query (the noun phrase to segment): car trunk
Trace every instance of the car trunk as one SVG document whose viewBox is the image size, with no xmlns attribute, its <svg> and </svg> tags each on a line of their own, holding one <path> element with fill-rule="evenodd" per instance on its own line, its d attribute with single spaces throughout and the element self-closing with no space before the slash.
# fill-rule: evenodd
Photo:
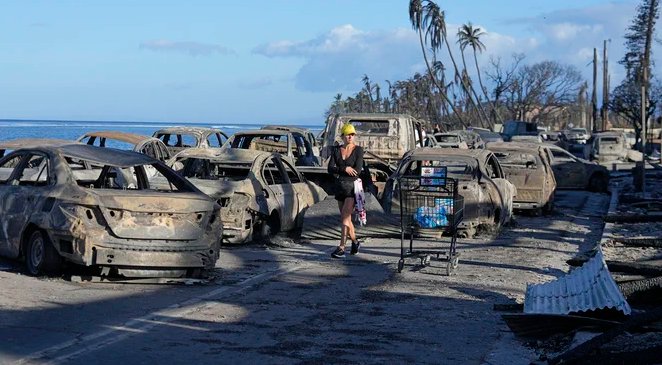
<svg viewBox="0 0 662 365">
<path fill-rule="evenodd" d="M 513 200 L 516 202 L 541 202 L 544 183 L 544 175 L 536 169 L 505 167 L 502 166 L 507 180 L 516 186 L 517 192 Z"/>
<path fill-rule="evenodd" d="M 118 237 L 128 239 L 163 240 L 196 240 L 201 238 L 213 207 L 211 202 L 201 198 L 196 194 L 185 193 L 153 194 L 142 192 L 136 192 L 112 190 L 105 191 L 95 190 L 93 194 L 99 198 L 99 208 L 103 217 L 112 233 Z"/>
</svg>

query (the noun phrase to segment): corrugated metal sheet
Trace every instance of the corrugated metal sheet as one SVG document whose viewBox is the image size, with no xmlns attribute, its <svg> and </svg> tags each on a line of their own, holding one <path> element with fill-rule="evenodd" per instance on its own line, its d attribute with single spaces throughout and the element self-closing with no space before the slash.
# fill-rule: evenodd
<svg viewBox="0 0 662 365">
<path fill-rule="evenodd" d="M 524 313 L 564 314 L 608 308 L 614 308 L 627 315 L 631 313 L 630 307 L 609 272 L 601 251 L 599 248 L 597 254 L 583 265 L 564 276 L 554 281 L 542 284 L 527 285 L 524 307 Z"/>
</svg>

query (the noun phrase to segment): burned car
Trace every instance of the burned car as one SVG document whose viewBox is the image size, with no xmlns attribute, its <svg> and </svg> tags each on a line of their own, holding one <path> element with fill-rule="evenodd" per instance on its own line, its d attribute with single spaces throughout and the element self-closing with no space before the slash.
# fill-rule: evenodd
<svg viewBox="0 0 662 365">
<path fill-rule="evenodd" d="M 220 206 L 160 161 L 138 153 L 77 144 L 19 149 L 0 159 L 0 221 L 3 227 L 0 231 L 0 254 L 12 258 L 24 257 L 29 274 L 56 274 L 64 262 L 98 268 L 102 275 L 122 275 L 126 277 L 175 277 L 198 276 L 204 268 L 213 268 L 218 258 L 222 226 L 219 218 Z M 168 184 L 162 188 L 155 187 L 144 172 L 147 166 L 153 167 Z"/>
<path fill-rule="evenodd" d="M 320 166 L 319 158 L 315 154 L 312 146 L 305 135 L 301 132 L 278 129 L 261 129 L 259 130 L 245 131 L 234 133 L 223 146 L 223 149 L 244 149 L 268 152 L 274 152 L 279 153 L 298 166 Z"/>
<path fill-rule="evenodd" d="M 181 152 L 170 161 L 181 175 L 185 177 L 197 187 L 217 201 L 221 206 L 221 219 L 223 223 L 223 241 L 229 243 L 240 243 L 256 239 L 266 239 L 279 232 L 296 231 L 302 227 L 304 215 L 308 208 L 326 197 L 326 193 L 317 185 L 306 180 L 287 159 L 282 158 L 281 154 L 239 149 L 230 149 L 219 152 L 207 149 L 192 149 Z"/>
<path fill-rule="evenodd" d="M 584 189 L 596 192 L 606 192 L 609 184 L 609 173 L 607 168 L 596 163 L 576 157 L 569 152 L 557 146 L 551 145 L 547 145 L 553 155 L 552 162 L 552 168 L 556 177 L 557 185 L 557 189 Z"/>
<path fill-rule="evenodd" d="M 436 142 L 432 147 L 445 148 L 452 148 L 467 149 L 469 148 L 464 136 L 457 133 L 451 132 L 447 132 L 443 133 L 434 133 L 434 139 Z"/>
<path fill-rule="evenodd" d="M 167 161 L 171 156 L 163 142 L 155 138 L 131 133 L 115 131 L 98 131 L 96 132 L 89 132 L 78 138 L 78 142 L 93 146 L 114 148 L 132 151 L 141 153 L 161 161 Z"/>
<path fill-rule="evenodd" d="M 517 192 L 513 199 L 513 209 L 532 211 L 536 216 L 544 212 L 549 214 L 553 209 L 556 186 L 556 181 L 551 164 L 552 153 L 547 146 L 542 144 L 507 142 L 500 143 L 488 143 L 487 148 L 493 152 L 498 159 L 508 180 L 515 185 Z"/>
<path fill-rule="evenodd" d="M 304 136 L 305 139 L 309 142 L 312 147 L 313 153 L 315 156 L 319 156 L 320 144 L 317 139 L 315 135 L 308 128 L 295 126 L 273 125 L 268 125 L 263 127 L 260 129 L 275 130 L 282 130 L 286 131 L 299 133 Z"/>
<path fill-rule="evenodd" d="M 220 129 L 214 128 L 187 126 L 176 126 L 160 129 L 154 133 L 153 137 L 160 139 L 168 149 L 171 155 L 175 155 L 185 149 L 190 148 L 220 148 L 229 138 L 227 134 Z"/>
<path fill-rule="evenodd" d="M 397 171 L 388 179 L 382 203 L 386 212 L 395 212 L 399 210 L 393 206 L 399 204 L 399 200 L 397 183 L 400 176 L 420 175 L 423 166 L 446 166 L 448 176 L 458 180 L 458 192 L 464 199 L 464 217 L 459 226 L 461 237 L 474 237 L 478 228 L 486 228 L 492 231 L 498 231 L 502 225 L 510 221 L 513 207 L 513 197 L 516 193 L 516 187 L 506 179 L 503 171 L 497 159 L 493 153 L 487 150 L 470 150 L 427 148 L 420 148 L 408 152 L 399 165 Z"/>
<path fill-rule="evenodd" d="M 586 144 L 590 136 L 590 135 L 586 128 L 572 128 L 565 131 L 564 136 L 568 143 L 573 144 Z"/>
<path fill-rule="evenodd" d="M 447 133 L 457 134 L 462 137 L 463 141 L 465 141 L 469 149 L 485 149 L 485 143 L 482 139 L 479 133 L 471 130 L 454 130 Z"/>
<path fill-rule="evenodd" d="M 598 160 L 599 162 L 616 161 L 628 161 L 628 153 L 630 149 L 626 139 L 624 133 L 620 132 L 603 132 L 593 136 L 592 140 L 592 144 L 590 148 L 590 158 L 593 160 Z"/>
</svg>

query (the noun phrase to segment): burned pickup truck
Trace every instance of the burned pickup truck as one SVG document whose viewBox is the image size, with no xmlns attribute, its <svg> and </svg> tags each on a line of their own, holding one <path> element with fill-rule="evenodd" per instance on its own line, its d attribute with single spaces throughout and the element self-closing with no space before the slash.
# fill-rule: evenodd
<svg viewBox="0 0 662 365">
<path fill-rule="evenodd" d="M 396 169 L 399 162 L 408 151 L 424 145 L 423 121 L 406 114 L 372 113 L 332 114 L 328 119 L 323 133 L 324 138 L 320 155 L 324 162 L 330 157 L 333 147 L 341 144 L 341 128 L 346 123 L 351 123 L 355 128 L 357 135 L 355 143 L 363 148 L 365 152 L 364 161 L 369 171 L 377 192 L 377 196 L 380 198 L 388 178 Z M 308 170 L 303 171 L 307 174 Z"/>
<path fill-rule="evenodd" d="M 213 268 L 218 258 L 222 229 L 219 206 L 162 162 L 134 152 L 100 148 L 81 144 L 60 145 L 54 144 L 15 150 L 0 160 L 0 255 L 12 258 L 24 257 L 29 274 L 56 274 L 65 262 L 99 268 L 101 275 L 120 275 L 126 277 L 170 277 L 175 278 L 199 275 L 204 268 Z M 168 183 L 158 187 L 149 179 L 144 169 L 149 166 L 156 170 L 158 177 Z"/>
<path fill-rule="evenodd" d="M 302 227 L 304 215 L 308 208 L 326 197 L 326 193 L 317 185 L 306 180 L 300 172 L 280 154 L 240 149 L 229 149 L 222 151 L 207 149 L 191 149 L 182 152 L 173 158 L 169 163 L 193 184 L 221 204 L 221 219 L 223 223 L 223 241 L 227 243 L 241 243 L 253 240 L 267 240 L 273 235 L 280 232 L 296 231 Z"/>
</svg>

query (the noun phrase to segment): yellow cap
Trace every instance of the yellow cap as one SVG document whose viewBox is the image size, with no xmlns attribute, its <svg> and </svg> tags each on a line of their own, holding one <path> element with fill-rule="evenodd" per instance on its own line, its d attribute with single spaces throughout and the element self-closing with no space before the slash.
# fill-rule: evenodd
<svg viewBox="0 0 662 365">
<path fill-rule="evenodd" d="M 341 129 L 341 134 L 343 135 L 356 134 L 356 132 L 354 126 L 348 123 L 346 124 L 344 124 Z"/>
</svg>

